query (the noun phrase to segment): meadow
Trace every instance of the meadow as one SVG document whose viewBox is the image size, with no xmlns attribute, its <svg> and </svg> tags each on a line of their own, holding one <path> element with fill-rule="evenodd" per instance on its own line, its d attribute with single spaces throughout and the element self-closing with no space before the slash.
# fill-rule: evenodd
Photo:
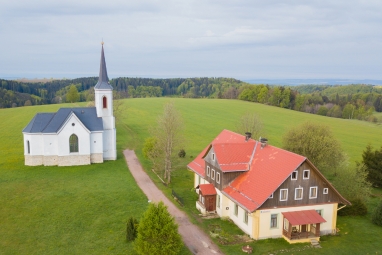
<svg viewBox="0 0 382 255">
<path fill-rule="evenodd" d="M 123 99 L 123 111 L 117 122 L 117 139 L 118 159 L 100 164 L 72 167 L 30 167 L 24 166 L 22 130 L 37 112 L 52 112 L 61 107 L 70 107 L 77 106 L 70 104 L 39 106 L 5 109 L 0 109 L 0 131 L 0 206 L 0 254 L 134 254 L 132 244 L 125 241 L 125 228 L 128 217 L 132 216 L 139 217 L 147 207 L 147 199 L 136 184 L 128 170 L 121 151 L 127 148 L 135 150 L 144 167 L 161 189 L 169 196 L 173 188 L 184 200 L 184 208 L 193 222 L 207 229 L 209 224 L 218 222 L 222 227 L 234 232 L 241 233 L 231 223 L 218 220 L 207 222 L 199 219 L 195 207 L 195 194 L 192 190 L 193 174 L 186 170 L 186 165 L 223 129 L 234 130 L 235 124 L 245 112 L 256 112 L 263 121 L 266 135 L 272 145 L 281 146 L 281 138 L 288 128 L 308 120 L 329 125 L 335 135 L 340 141 L 352 165 L 356 161 L 360 161 L 362 152 L 369 143 L 377 149 L 382 145 L 382 126 L 362 121 L 330 118 L 253 103 L 235 100 L 189 99 L 170 98 Z M 185 159 L 177 161 L 177 170 L 173 173 L 172 184 L 168 187 L 163 186 L 151 171 L 150 162 L 143 158 L 141 150 L 145 139 L 150 136 L 150 127 L 154 126 L 158 115 L 162 113 L 164 104 L 170 100 L 174 102 L 176 107 L 182 114 L 185 126 L 184 133 L 185 137 L 184 148 L 187 154 Z M 339 217 L 338 224 L 340 235 L 322 238 L 322 250 L 303 250 L 304 245 L 290 245 L 281 240 L 266 240 L 255 242 L 255 253 L 262 254 L 288 249 L 290 254 L 313 254 L 318 252 L 324 254 L 347 254 L 351 253 L 374 254 L 381 251 L 382 228 L 372 225 L 368 217 Z M 220 246 L 228 254 L 234 254 L 239 249 L 239 245 Z M 370 206 L 375 205 L 379 197 L 371 199 Z M 187 249 L 183 248 L 181 254 L 191 254 Z"/>
</svg>

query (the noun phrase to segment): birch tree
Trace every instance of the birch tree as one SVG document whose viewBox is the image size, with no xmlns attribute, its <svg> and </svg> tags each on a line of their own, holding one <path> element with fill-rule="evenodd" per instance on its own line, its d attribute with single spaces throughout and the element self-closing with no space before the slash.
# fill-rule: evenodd
<svg viewBox="0 0 382 255">
<path fill-rule="evenodd" d="M 177 156 L 176 149 L 180 149 L 183 139 L 182 133 L 183 129 L 183 122 L 180 113 L 176 110 L 173 102 L 169 102 L 164 106 L 164 110 L 163 114 L 158 117 L 157 124 L 156 128 L 153 131 L 155 138 L 156 136 L 157 141 L 155 145 L 155 150 L 161 152 L 162 152 L 163 163 L 164 177 L 167 184 L 171 183 L 171 178 L 172 166 L 174 159 Z"/>
</svg>

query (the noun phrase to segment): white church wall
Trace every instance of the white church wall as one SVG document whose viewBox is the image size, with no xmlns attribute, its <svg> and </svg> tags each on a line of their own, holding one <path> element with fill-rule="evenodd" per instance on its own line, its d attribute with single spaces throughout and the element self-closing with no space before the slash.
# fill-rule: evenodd
<svg viewBox="0 0 382 255">
<path fill-rule="evenodd" d="M 86 155 L 90 156 L 90 133 L 83 125 L 73 113 L 70 118 L 66 122 L 63 127 L 59 132 L 58 137 L 58 144 L 60 144 L 58 151 L 58 156 L 81 155 Z M 69 139 L 72 134 L 75 134 L 78 138 L 78 152 L 70 153 Z"/>
<path fill-rule="evenodd" d="M 103 152 L 103 156 L 104 160 L 115 160 L 116 158 L 116 130 L 114 129 L 112 130 L 104 130 L 103 137 L 104 148 Z"/>
</svg>

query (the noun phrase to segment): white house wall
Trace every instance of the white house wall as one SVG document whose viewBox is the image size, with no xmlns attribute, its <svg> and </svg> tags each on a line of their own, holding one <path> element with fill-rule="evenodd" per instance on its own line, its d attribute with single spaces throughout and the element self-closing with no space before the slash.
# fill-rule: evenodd
<svg viewBox="0 0 382 255">
<path fill-rule="evenodd" d="M 103 153 L 103 132 L 92 132 L 90 135 L 90 152 L 91 154 L 98 153 Z"/>
<path fill-rule="evenodd" d="M 245 223 L 244 220 L 244 214 L 246 211 L 239 206 L 238 207 L 238 213 L 237 215 L 233 214 L 235 213 L 235 204 L 233 201 L 229 200 L 228 207 L 229 205 L 229 215 L 228 217 L 244 232 L 249 235 L 251 235 L 253 226 L 252 217 L 248 216 L 248 223 Z"/>
<path fill-rule="evenodd" d="M 53 134 L 46 134 L 42 135 L 43 141 L 43 154 L 44 156 L 48 156 L 57 155 L 58 153 L 58 138 L 56 134 L 55 133 Z"/>
<path fill-rule="evenodd" d="M 259 210 L 259 213 L 256 215 L 259 215 L 259 228 L 258 239 L 275 238 L 282 237 L 283 221 L 283 217 L 282 212 L 298 211 L 309 210 L 322 210 L 322 216 L 327 222 L 320 224 L 320 230 L 321 234 L 328 234 L 332 233 L 332 229 L 335 224 L 333 217 L 334 213 L 336 213 L 337 204 L 324 204 L 320 205 L 306 206 L 296 207 L 280 208 L 264 210 Z M 277 228 L 270 228 L 271 216 L 272 214 L 277 214 Z"/>
</svg>

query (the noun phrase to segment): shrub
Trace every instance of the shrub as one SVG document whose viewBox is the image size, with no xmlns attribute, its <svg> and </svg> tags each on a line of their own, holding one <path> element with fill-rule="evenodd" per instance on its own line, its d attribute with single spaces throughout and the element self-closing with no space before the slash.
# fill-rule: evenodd
<svg viewBox="0 0 382 255">
<path fill-rule="evenodd" d="M 134 241 L 137 236 L 138 222 L 134 217 L 130 217 L 128 220 L 127 225 L 127 232 L 126 237 L 127 241 Z"/>
<path fill-rule="evenodd" d="M 372 215 L 372 223 L 373 223 L 379 226 L 382 226 L 382 200 L 381 200 L 377 207 L 374 211 Z"/>
<path fill-rule="evenodd" d="M 367 209 L 366 205 L 363 201 L 363 200 L 357 198 L 349 202 L 353 203 L 352 204 L 351 206 L 347 206 L 344 208 L 338 211 L 338 215 L 341 216 L 363 216 L 367 214 Z"/>
<path fill-rule="evenodd" d="M 184 158 L 186 155 L 186 153 L 184 149 L 181 149 L 178 154 L 178 155 L 180 158 Z"/>
</svg>

